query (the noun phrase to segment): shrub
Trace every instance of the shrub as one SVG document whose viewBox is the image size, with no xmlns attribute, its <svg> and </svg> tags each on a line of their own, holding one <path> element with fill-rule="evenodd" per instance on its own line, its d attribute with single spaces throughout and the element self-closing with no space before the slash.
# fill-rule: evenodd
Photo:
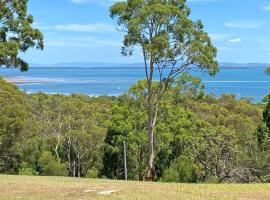
<svg viewBox="0 0 270 200">
<path fill-rule="evenodd" d="M 58 163 L 54 156 L 53 156 L 51 152 L 47 151 L 46 151 L 42 153 L 41 157 L 40 157 L 38 162 L 41 168 L 41 174 L 47 176 L 67 176 L 68 173 L 67 172 L 66 165 L 61 163 Z"/>
<path fill-rule="evenodd" d="M 98 178 L 98 170 L 96 169 L 88 169 L 87 171 L 86 178 Z"/>
<path fill-rule="evenodd" d="M 163 180 L 166 182 L 174 182 L 187 183 L 191 183 L 196 182 L 196 172 L 194 163 L 188 158 L 184 156 L 182 157 L 180 157 L 173 162 L 169 168 L 164 171 Z"/>
<path fill-rule="evenodd" d="M 38 172 L 35 171 L 34 167 L 31 167 L 28 163 L 24 162 L 22 162 L 22 163 L 19 170 L 19 175 L 31 176 L 38 175 Z"/>
</svg>

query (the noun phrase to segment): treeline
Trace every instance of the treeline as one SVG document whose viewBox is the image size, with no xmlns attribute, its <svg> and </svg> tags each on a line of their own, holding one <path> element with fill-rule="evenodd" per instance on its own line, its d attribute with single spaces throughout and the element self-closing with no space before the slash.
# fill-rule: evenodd
<svg viewBox="0 0 270 200">
<path fill-rule="evenodd" d="M 146 81 L 140 81 L 131 87 L 127 93 L 118 97 L 90 97 L 83 95 L 50 95 L 41 93 L 29 95 L 19 91 L 16 87 L 0 79 L 0 173 L 30 175 L 72 176 L 77 177 L 124 179 L 123 141 L 127 143 L 128 178 L 132 180 L 144 180 L 146 174 L 148 145 L 146 99 Z M 158 119 L 155 131 L 155 169 L 157 181 L 182 182 L 270 182 L 270 142 L 269 138 L 270 116 L 270 101 L 263 104 L 252 104 L 249 99 L 242 99 L 238 100 L 232 95 L 223 95 L 219 99 L 204 93 L 204 87 L 200 80 L 185 73 L 174 82 L 170 86 L 158 109 Z"/>
</svg>

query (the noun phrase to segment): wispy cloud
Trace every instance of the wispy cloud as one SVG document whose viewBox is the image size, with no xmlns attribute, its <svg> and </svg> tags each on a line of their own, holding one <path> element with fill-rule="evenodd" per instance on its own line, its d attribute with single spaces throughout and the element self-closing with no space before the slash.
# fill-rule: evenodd
<svg viewBox="0 0 270 200">
<path fill-rule="evenodd" d="M 252 29 L 256 29 L 262 27 L 265 23 L 264 21 L 248 20 L 240 20 L 236 21 L 233 21 L 225 23 L 225 26 L 232 28 L 241 28 Z"/>
<path fill-rule="evenodd" d="M 234 39 L 230 39 L 226 42 L 228 43 L 232 43 L 232 44 L 236 43 L 240 43 L 243 41 L 239 38 L 232 38 Z"/>
<path fill-rule="evenodd" d="M 242 41 L 242 39 L 238 37 L 233 37 L 228 34 L 219 33 L 215 33 L 213 34 L 209 34 L 209 35 L 213 41 L 220 42 L 225 42 L 226 44 L 230 44 L 241 43 Z"/>
<path fill-rule="evenodd" d="M 65 31 L 82 32 L 111 32 L 115 30 L 115 28 L 114 26 L 102 23 L 96 23 L 94 24 L 70 24 L 56 25 L 52 27 L 53 29 L 58 30 Z"/>
<path fill-rule="evenodd" d="M 209 34 L 210 38 L 214 41 L 222 41 L 226 40 L 229 36 L 229 35 L 221 33 L 211 33 L 213 34 Z"/>
<path fill-rule="evenodd" d="M 268 11 L 270 11 L 270 4 L 268 4 L 264 6 L 263 5 L 262 9 Z"/>
<path fill-rule="evenodd" d="M 111 4 L 120 1 L 118 0 L 70 0 L 72 3 L 77 4 L 96 4 L 100 5 L 107 6 Z"/>
<path fill-rule="evenodd" d="M 57 47 L 95 47 L 100 46 L 98 47 L 113 46 L 120 47 L 121 45 L 121 41 L 104 39 L 96 37 L 60 37 L 56 38 L 46 39 L 46 46 Z"/>
<path fill-rule="evenodd" d="M 72 3 L 77 4 L 97 4 L 101 5 L 106 6 L 110 5 L 116 2 L 125 1 L 123 0 L 70 0 Z M 224 0 L 188 0 L 188 2 L 215 2 L 222 1 Z"/>
<path fill-rule="evenodd" d="M 51 30 L 62 31 L 77 32 L 81 32 L 96 33 L 100 33 L 111 32 L 115 31 L 115 27 L 112 25 L 104 23 L 100 23 L 84 24 L 79 24 L 74 23 L 70 24 L 48 25 L 40 24 L 42 25 L 35 25 L 42 30 Z"/>
</svg>

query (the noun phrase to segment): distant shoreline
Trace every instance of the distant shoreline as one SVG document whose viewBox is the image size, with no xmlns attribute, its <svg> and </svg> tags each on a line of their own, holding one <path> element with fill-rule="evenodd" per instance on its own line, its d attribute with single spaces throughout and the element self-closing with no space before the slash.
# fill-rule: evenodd
<svg viewBox="0 0 270 200">
<path fill-rule="evenodd" d="M 48 67 L 42 66 L 33 66 L 30 68 L 37 70 L 45 70 L 43 69 L 52 70 L 56 70 L 67 69 L 72 70 L 76 69 L 76 70 L 80 69 L 89 70 L 112 70 L 110 69 L 119 70 L 133 70 L 135 69 L 140 70 L 144 70 L 145 68 L 141 66 L 133 67 L 80 67 L 62 66 L 46 66 Z M 228 66 L 219 66 L 219 69 L 224 70 L 243 70 L 260 69 L 264 70 L 268 67 L 266 66 L 253 66 L 255 67 L 249 66 L 236 66 L 232 67 Z"/>
<path fill-rule="evenodd" d="M 12 77 L 3 77 L 3 79 L 9 83 L 16 84 L 33 84 L 37 83 L 35 84 L 44 83 L 51 83 L 56 82 L 51 80 L 45 79 L 30 79 L 32 80 L 24 78 Z"/>
</svg>

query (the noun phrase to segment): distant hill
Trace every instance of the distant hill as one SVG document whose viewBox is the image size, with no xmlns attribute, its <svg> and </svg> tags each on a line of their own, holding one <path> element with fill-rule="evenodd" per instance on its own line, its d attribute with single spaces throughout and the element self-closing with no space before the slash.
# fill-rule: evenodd
<svg viewBox="0 0 270 200">
<path fill-rule="evenodd" d="M 269 64 L 265 63 L 242 63 L 238 64 L 240 63 L 234 63 L 224 62 L 219 64 L 220 68 L 233 68 L 231 69 L 236 68 L 265 68 L 269 66 Z"/>
<path fill-rule="evenodd" d="M 31 67 L 42 67 L 63 68 L 143 68 L 145 64 L 141 63 L 116 63 L 88 62 L 71 62 L 69 63 L 60 63 L 45 65 L 47 64 L 30 64 Z M 269 64 L 265 63 L 234 63 L 226 62 L 222 62 L 220 63 L 219 64 L 220 68 L 230 69 L 247 68 L 265 68 L 269 66 Z"/>
</svg>

